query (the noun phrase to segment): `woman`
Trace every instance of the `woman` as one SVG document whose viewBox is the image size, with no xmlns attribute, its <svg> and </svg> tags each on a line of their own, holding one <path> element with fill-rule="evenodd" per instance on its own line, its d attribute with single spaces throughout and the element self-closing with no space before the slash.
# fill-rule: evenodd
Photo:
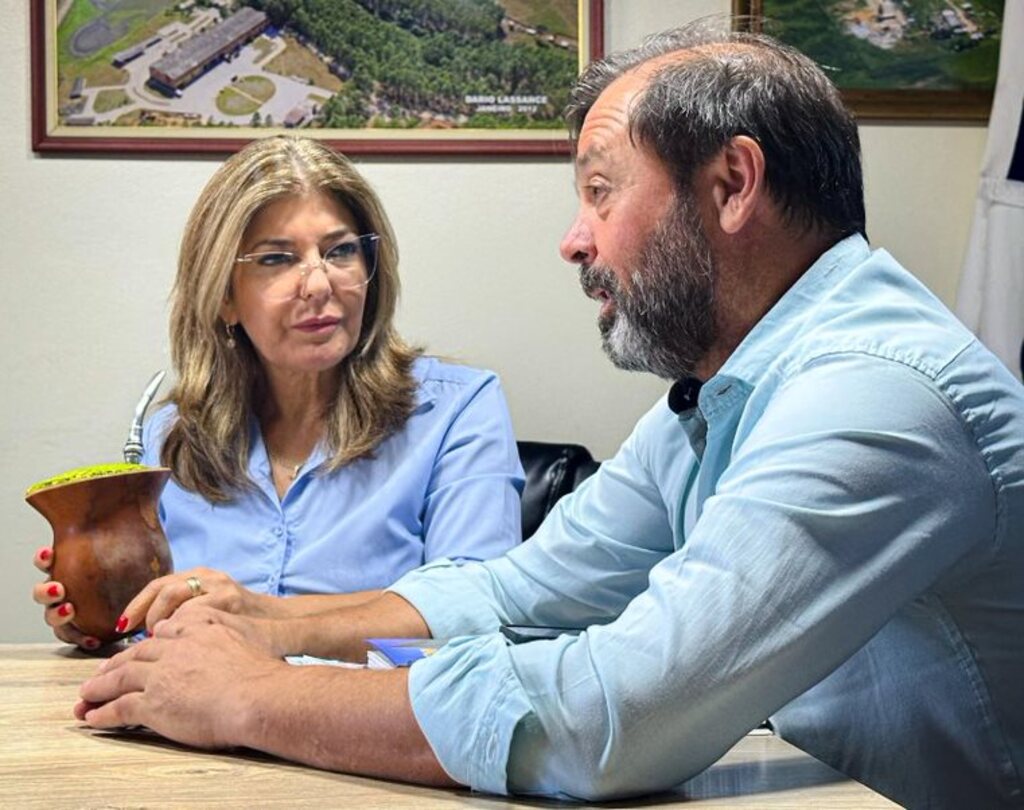
<svg viewBox="0 0 1024 810">
<path fill-rule="evenodd" d="M 399 290 L 396 241 L 375 193 L 348 160 L 313 139 L 278 136 L 254 142 L 228 160 L 206 185 L 187 223 L 172 300 L 170 338 L 177 381 L 164 408 L 146 425 L 144 463 L 168 465 L 174 473 L 160 500 L 160 515 L 178 573 L 154 581 L 129 604 L 117 627 L 120 633 L 169 615 L 187 599 L 198 598 L 218 607 L 258 615 L 285 615 L 327 608 L 358 597 L 338 594 L 384 588 L 405 572 L 438 557 L 482 559 L 499 555 L 520 540 L 519 507 L 522 474 L 503 396 L 495 375 L 426 358 L 403 342 L 392 325 Z M 37 583 L 33 594 L 59 638 L 92 649 L 100 644 L 73 629 L 74 610 L 58 581 Z M 48 570 L 53 552 L 47 547 L 36 551 L 36 566 Z M 331 594 L 284 600 L 280 596 Z"/>
</svg>

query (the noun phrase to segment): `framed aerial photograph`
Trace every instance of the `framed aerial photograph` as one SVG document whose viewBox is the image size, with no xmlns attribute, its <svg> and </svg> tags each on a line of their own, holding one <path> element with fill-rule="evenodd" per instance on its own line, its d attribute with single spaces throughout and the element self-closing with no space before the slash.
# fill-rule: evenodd
<svg viewBox="0 0 1024 810">
<path fill-rule="evenodd" d="M 603 0 L 31 0 L 32 142 L 38 152 L 232 152 L 256 137 L 290 129 L 325 139 L 348 154 L 396 154 L 557 155 L 569 152 L 561 114 L 573 82 L 585 63 L 603 54 Z"/>
<path fill-rule="evenodd" d="M 914 119 L 986 121 L 989 115 L 997 73 L 1004 0 L 733 0 L 733 10 L 741 27 L 763 30 L 808 55 L 825 69 L 859 119 Z"/>
</svg>

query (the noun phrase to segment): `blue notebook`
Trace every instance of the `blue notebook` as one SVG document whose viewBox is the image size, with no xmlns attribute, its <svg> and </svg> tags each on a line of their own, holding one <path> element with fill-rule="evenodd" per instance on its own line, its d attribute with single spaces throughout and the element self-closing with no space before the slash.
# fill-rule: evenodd
<svg viewBox="0 0 1024 810">
<path fill-rule="evenodd" d="M 375 638 L 366 640 L 371 647 L 367 654 L 367 666 L 372 669 L 385 669 L 397 667 L 406 667 L 418 660 L 434 653 L 445 644 L 445 640 L 421 638 Z"/>
</svg>

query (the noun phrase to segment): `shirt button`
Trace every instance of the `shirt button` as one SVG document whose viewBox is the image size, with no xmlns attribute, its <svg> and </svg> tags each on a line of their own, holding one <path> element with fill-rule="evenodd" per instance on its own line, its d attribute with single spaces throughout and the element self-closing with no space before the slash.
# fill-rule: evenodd
<svg viewBox="0 0 1024 810">
<path fill-rule="evenodd" d="M 281 527 L 277 527 L 273 530 L 273 534 L 277 537 L 279 537 L 283 536 L 283 530 Z"/>
</svg>

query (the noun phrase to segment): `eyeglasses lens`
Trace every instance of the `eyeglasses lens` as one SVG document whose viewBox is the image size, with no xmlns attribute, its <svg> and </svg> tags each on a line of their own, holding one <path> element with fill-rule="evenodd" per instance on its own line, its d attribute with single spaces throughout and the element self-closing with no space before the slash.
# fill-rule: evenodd
<svg viewBox="0 0 1024 810">
<path fill-rule="evenodd" d="M 297 254 L 287 251 L 265 251 L 252 253 L 239 257 L 236 261 L 244 264 L 247 274 L 261 282 L 266 296 L 278 300 L 289 300 L 301 294 L 314 273 L 322 270 L 334 291 L 357 290 L 368 285 L 376 272 L 379 237 L 375 234 L 365 234 L 353 239 L 346 239 L 328 248 L 316 262 L 303 262 Z"/>
</svg>

